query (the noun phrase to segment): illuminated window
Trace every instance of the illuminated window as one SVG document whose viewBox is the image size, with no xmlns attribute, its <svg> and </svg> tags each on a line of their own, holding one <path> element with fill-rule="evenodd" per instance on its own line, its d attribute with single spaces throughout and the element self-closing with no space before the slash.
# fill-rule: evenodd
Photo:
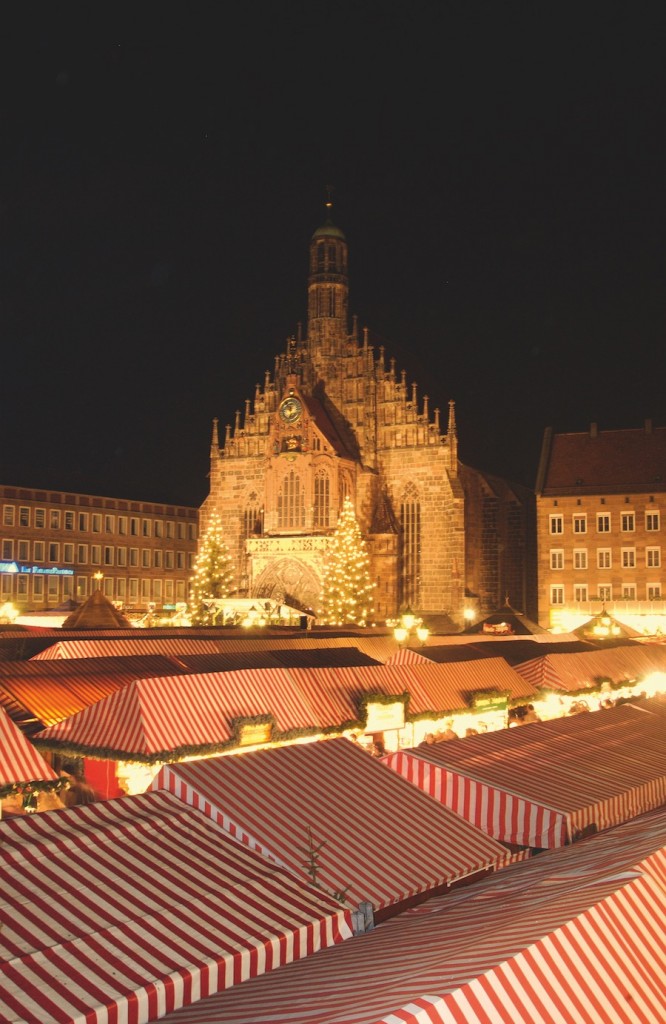
<svg viewBox="0 0 666 1024">
<path fill-rule="evenodd" d="M 635 512 L 626 512 L 621 514 L 621 528 L 622 532 L 635 532 Z"/>
<path fill-rule="evenodd" d="M 106 576 L 103 581 L 103 593 L 109 600 L 113 599 L 114 589 L 114 578 Z"/>
<path fill-rule="evenodd" d="M 245 538 L 261 535 L 263 532 L 263 511 L 258 504 L 252 504 L 245 509 L 243 516 L 243 534 Z M 256 501 L 256 495 L 251 495 L 250 498 Z"/>
<path fill-rule="evenodd" d="M 647 589 L 647 600 L 661 600 L 661 583 L 655 583 L 653 584 L 648 584 Z"/>
<path fill-rule="evenodd" d="M 39 562 L 44 562 L 44 541 L 35 541 L 34 546 L 33 553 L 34 561 Z"/>
<path fill-rule="evenodd" d="M 166 521 L 166 530 L 165 535 L 167 539 L 174 539 L 174 525 L 173 521 Z"/>
<path fill-rule="evenodd" d="M 179 550 L 176 554 L 176 565 L 177 569 L 181 570 L 185 569 L 185 552 Z"/>
<path fill-rule="evenodd" d="M 18 540 L 18 559 L 21 561 L 29 561 L 29 540 Z"/>
<path fill-rule="evenodd" d="M 90 560 L 92 565 L 101 565 L 102 550 L 100 545 L 91 545 L 90 552 L 91 552 L 91 556 Z"/>
<path fill-rule="evenodd" d="M 63 546 L 63 561 L 67 564 L 73 564 L 74 560 L 74 544 L 70 543 L 65 543 Z"/>
<path fill-rule="evenodd" d="M 188 524 L 188 540 L 193 541 L 196 539 L 196 528 L 194 524 Z"/>
<path fill-rule="evenodd" d="M 64 516 L 64 529 L 71 532 L 74 528 L 74 511 L 65 511 Z"/>
<path fill-rule="evenodd" d="M 574 514 L 573 519 L 573 530 L 574 534 L 585 534 L 587 531 L 587 514 Z"/>
<path fill-rule="evenodd" d="M 30 527 L 30 507 L 19 507 L 19 526 L 24 527 Z"/>
<path fill-rule="evenodd" d="M 27 598 L 28 593 L 28 589 L 29 575 L 19 575 L 17 582 L 17 596 L 19 599 L 23 598 Z"/>
<path fill-rule="evenodd" d="M 6 539 L 2 541 L 2 559 L 5 561 L 9 561 L 13 560 L 14 554 L 14 544 L 13 540 Z"/>
<path fill-rule="evenodd" d="M 115 533 L 115 517 L 111 515 L 105 515 L 104 520 L 104 528 L 106 533 Z"/>
<path fill-rule="evenodd" d="M 170 570 L 174 569 L 174 552 L 171 550 L 167 550 L 165 553 L 165 569 Z"/>
<path fill-rule="evenodd" d="M 150 549 L 142 549 L 142 559 L 141 564 L 143 568 L 151 568 L 151 553 Z"/>
<path fill-rule="evenodd" d="M 88 578 L 84 576 L 78 576 L 76 582 L 76 591 L 78 599 L 85 599 L 87 595 L 88 582 Z"/>
<path fill-rule="evenodd" d="M 608 533 L 611 529 L 611 518 L 609 513 L 597 513 L 597 533 Z"/>
<path fill-rule="evenodd" d="M 130 517 L 130 536 L 139 536 L 139 519 L 135 517 Z"/>
<path fill-rule="evenodd" d="M 551 605 L 564 605 L 564 587 L 559 585 L 554 585 L 550 587 L 550 601 Z"/>
<path fill-rule="evenodd" d="M 636 553 L 634 548 L 622 548 L 621 554 L 622 564 L 622 568 L 635 568 L 636 564 Z"/>
<path fill-rule="evenodd" d="M 164 580 L 164 597 L 166 602 L 171 603 L 174 598 L 174 580 Z"/>
<path fill-rule="evenodd" d="M 561 549 L 551 549 L 550 554 L 550 566 L 551 570 L 562 570 L 564 567 L 564 551 Z"/>
<path fill-rule="evenodd" d="M 123 578 L 116 578 L 116 593 L 117 597 L 120 601 L 124 601 L 126 599 L 127 587 L 127 581 Z"/>
<path fill-rule="evenodd" d="M 127 566 L 127 548 L 121 546 L 116 549 L 116 563 L 119 567 L 123 567 Z"/>
<path fill-rule="evenodd" d="M 42 508 L 39 508 L 34 510 L 34 526 L 41 529 L 45 528 L 46 520 L 46 510 Z"/>
<path fill-rule="evenodd" d="M 60 557 L 60 547 L 59 543 L 51 542 L 48 548 L 48 562 L 58 562 Z"/>
<path fill-rule="evenodd" d="M 12 505 L 5 505 L 3 509 L 3 525 L 13 527 L 15 522 L 15 507 Z"/>
<path fill-rule="evenodd" d="M 59 596 L 59 586 L 60 580 L 58 576 L 50 576 L 47 580 L 47 600 L 51 603 L 57 603 Z"/>
<path fill-rule="evenodd" d="M 151 597 L 151 580 L 147 578 L 141 578 L 141 600 L 146 603 L 150 601 Z"/>
<path fill-rule="evenodd" d="M 113 546 L 104 546 L 104 566 L 112 566 L 114 563 L 114 550 Z"/>
<path fill-rule="evenodd" d="M 660 547 L 646 547 L 646 566 L 649 568 L 656 568 L 660 567 L 661 563 L 660 551 L 661 551 Z"/>
<path fill-rule="evenodd" d="M 583 603 L 588 601 L 588 588 L 587 584 L 576 584 L 574 587 L 574 600 L 579 603 Z"/>
<path fill-rule="evenodd" d="M 43 600 L 44 594 L 44 577 L 36 574 L 32 579 L 33 598 L 36 600 Z"/>
<path fill-rule="evenodd" d="M 298 475 L 292 469 L 283 479 L 278 495 L 277 507 L 278 515 L 278 528 L 286 529 L 301 528 L 305 527 L 305 495 Z"/>
<path fill-rule="evenodd" d="M 636 586 L 632 584 L 622 584 L 622 598 L 625 600 L 636 600 Z"/>
<path fill-rule="evenodd" d="M 88 560 L 88 545 L 78 545 L 77 552 L 77 560 L 78 564 L 87 564 Z"/>
<path fill-rule="evenodd" d="M 92 532 L 97 533 L 101 532 L 102 528 L 102 518 L 101 514 L 97 513 L 93 513 L 91 519 Z"/>
<path fill-rule="evenodd" d="M 78 517 L 78 528 L 79 532 L 88 532 L 88 522 L 89 520 L 88 513 L 83 512 L 79 512 Z"/>
<path fill-rule="evenodd" d="M 118 516 L 118 534 L 121 536 L 126 536 L 128 531 L 128 522 L 127 517 L 123 516 Z"/>
<path fill-rule="evenodd" d="M 134 603 L 138 600 L 139 588 L 139 580 L 134 578 L 129 579 L 129 598 L 130 602 Z"/>
<path fill-rule="evenodd" d="M 11 599 L 13 587 L 13 575 L 11 574 L 4 573 L 0 575 L 0 591 L 3 601 Z"/>
<path fill-rule="evenodd" d="M 62 596 L 63 600 L 72 599 L 74 595 L 74 578 L 71 576 L 64 576 L 62 579 Z"/>
<path fill-rule="evenodd" d="M 51 509 L 49 515 L 49 528 L 52 530 L 60 530 L 60 525 L 61 515 L 59 510 Z"/>
<path fill-rule="evenodd" d="M 603 584 L 598 586 L 598 598 L 604 601 L 608 601 L 612 600 L 612 586 L 607 584 Z"/>
<path fill-rule="evenodd" d="M 163 522 L 157 519 L 154 523 L 154 536 L 157 538 L 162 538 L 163 534 Z"/>
<path fill-rule="evenodd" d="M 603 569 L 607 569 L 612 567 L 612 554 L 611 549 L 601 549 L 597 549 L 597 567 Z"/>
<path fill-rule="evenodd" d="M 328 474 L 325 471 L 321 470 L 317 472 L 314 481 L 314 511 L 313 524 L 314 528 L 326 528 L 329 523 L 330 489 L 330 482 Z"/>
<path fill-rule="evenodd" d="M 574 565 L 574 569 L 581 570 L 587 569 L 588 565 L 588 554 L 587 549 L 574 549 L 573 555 Z"/>
<path fill-rule="evenodd" d="M 147 538 L 151 536 L 151 521 L 143 518 L 142 523 L 142 536 Z"/>
<path fill-rule="evenodd" d="M 420 601 L 421 549 L 421 510 L 417 489 L 411 484 L 406 490 L 400 506 L 400 521 L 402 529 L 401 564 L 400 570 L 401 592 L 402 603 L 409 606 L 417 607 Z"/>
<path fill-rule="evenodd" d="M 152 598 L 158 605 L 162 603 L 162 580 L 160 579 L 153 580 L 152 593 Z"/>
<path fill-rule="evenodd" d="M 130 566 L 134 567 L 138 567 L 139 563 L 139 549 L 135 548 L 130 548 L 129 556 L 129 562 Z"/>
<path fill-rule="evenodd" d="M 660 531 L 660 514 L 657 510 L 652 512 L 646 512 L 645 520 L 646 526 L 646 530 L 651 532 Z"/>
<path fill-rule="evenodd" d="M 159 549 L 155 549 L 153 553 L 154 555 L 154 563 L 153 561 L 154 568 L 162 568 L 163 560 L 163 552 Z"/>
<path fill-rule="evenodd" d="M 563 516 L 560 514 L 551 514 L 549 518 L 550 535 L 563 534 Z"/>
</svg>

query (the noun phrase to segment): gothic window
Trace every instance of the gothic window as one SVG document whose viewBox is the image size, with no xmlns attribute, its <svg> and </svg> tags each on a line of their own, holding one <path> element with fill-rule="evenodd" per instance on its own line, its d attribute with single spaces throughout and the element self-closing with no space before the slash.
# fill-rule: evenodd
<svg viewBox="0 0 666 1024">
<path fill-rule="evenodd" d="M 253 536 L 257 536 L 263 534 L 263 510 L 257 505 L 250 505 L 245 510 L 243 516 L 243 536 L 246 538 Z"/>
<path fill-rule="evenodd" d="M 313 524 L 314 528 L 327 528 L 329 524 L 330 488 L 330 480 L 328 475 L 325 471 L 321 470 L 317 472 L 314 481 L 314 509 Z"/>
<path fill-rule="evenodd" d="M 329 292 L 329 311 L 328 309 L 329 316 L 335 316 L 336 312 L 336 297 L 334 289 L 330 289 Z"/>
<path fill-rule="evenodd" d="M 420 596 L 421 553 L 421 509 L 416 488 L 412 484 L 405 490 L 400 507 L 400 519 L 402 530 L 401 588 L 403 603 L 414 608 L 418 607 Z"/>
<path fill-rule="evenodd" d="M 305 528 L 305 497 L 300 478 L 292 469 L 283 479 L 279 492 L 277 505 L 278 511 L 278 528 L 284 529 Z"/>
</svg>

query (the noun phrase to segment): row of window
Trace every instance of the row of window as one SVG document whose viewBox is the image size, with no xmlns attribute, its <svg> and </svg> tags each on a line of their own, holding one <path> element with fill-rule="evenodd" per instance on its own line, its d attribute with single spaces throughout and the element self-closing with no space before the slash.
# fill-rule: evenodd
<svg viewBox="0 0 666 1024">
<path fill-rule="evenodd" d="M 661 548 L 656 546 L 644 548 L 644 564 L 646 568 L 661 568 Z M 638 564 L 636 548 L 624 547 L 620 551 L 620 563 L 622 568 L 627 569 L 636 568 Z M 596 566 L 600 569 L 611 569 L 613 564 L 613 554 L 611 548 L 596 548 Z M 588 570 L 588 550 L 584 548 L 573 549 L 572 560 L 574 570 Z M 565 565 L 565 549 L 550 549 L 550 570 L 563 570 Z"/>
<path fill-rule="evenodd" d="M 0 574 L 0 598 L 3 602 L 13 600 L 23 604 L 29 601 L 39 603 L 46 602 L 54 604 L 70 598 L 86 599 L 99 582 L 87 576 L 47 577 L 36 575 L 14 575 Z M 105 577 L 102 583 L 103 593 L 111 600 L 117 600 L 133 604 L 151 601 L 159 604 L 185 601 L 187 597 L 187 581 L 143 578 Z"/>
<path fill-rule="evenodd" d="M 194 553 L 190 552 L 145 548 L 141 549 L 107 545 L 66 543 L 53 542 L 3 539 L 0 546 L 1 561 L 11 561 L 28 562 L 32 559 L 36 563 L 60 563 L 62 553 L 62 563 L 69 565 L 77 564 L 82 565 L 88 564 L 109 566 L 150 568 L 188 570 L 193 569 Z"/>
<path fill-rule="evenodd" d="M 3 505 L 3 526 L 8 527 L 19 527 L 43 529 L 47 527 L 53 531 L 62 529 L 70 531 L 116 534 L 122 536 L 137 536 L 195 541 L 196 537 L 195 524 L 124 516 L 117 516 L 104 513 L 54 509 L 36 508 L 25 506 Z"/>
<path fill-rule="evenodd" d="M 572 589 L 573 602 L 582 603 L 597 599 L 606 602 L 616 599 L 635 601 L 640 599 L 636 585 L 623 583 L 617 596 L 613 596 L 613 586 L 606 584 L 601 584 L 592 589 L 586 584 L 575 584 Z M 550 585 L 550 605 L 565 605 L 565 587 L 560 585 Z M 645 599 L 649 601 L 660 600 L 662 595 L 661 583 L 651 583 L 645 587 Z"/>
<path fill-rule="evenodd" d="M 574 513 L 572 517 L 572 530 L 574 534 L 586 534 L 588 530 L 588 518 L 587 513 Z M 645 511 L 644 516 L 644 522 L 645 530 L 649 532 L 655 532 L 660 530 L 660 511 Z M 596 533 L 609 533 L 612 529 L 612 520 L 610 512 L 601 512 L 596 514 Z M 621 512 L 620 517 L 620 528 L 622 532 L 636 532 L 636 512 Z M 550 533 L 554 535 L 564 534 L 565 518 L 560 512 L 549 515 L 549 525 Z"/>
</svg>

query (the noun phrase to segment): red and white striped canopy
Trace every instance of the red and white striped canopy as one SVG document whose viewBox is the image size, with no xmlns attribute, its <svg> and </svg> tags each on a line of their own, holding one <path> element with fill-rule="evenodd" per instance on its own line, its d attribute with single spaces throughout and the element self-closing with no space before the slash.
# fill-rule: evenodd
<svg viewBox="0 0 666 1024">
<path fill-rule="evenodd" d="M 560 719 L 420 747 L 389 754 L 383 760 L 398 773 L 496 839 L 514 844 L 539 848 L 556 847 L 572 840 L 582 830 L 593 825 L 600 831 L 666 803 L 666 738 L 662 715 L 649 713 L 650 700 L 641 711 L 628 704 L 606 711 Z"/>
<path fill-rule="evenodd" d="M 661 812 L 580 843 L 541 855 L 401 915 L 368 934 L 164 1018 L 162 1024 L 496 1024 L 664 1024 L 666 1012 L 666 812 Z"/>
<path fill-rule="evenodd" d="M 15 783 L 56 780 L 58 776 L 35 748 L 12 721 L 4 710 L 0 708 L 0 786 L 11 785 Z"/>
<path fill-rule="evenodd" d="M 641 679 L 662 667 L 666 671 L 666 655 L 657 653 L 660 649 L 638 645 L 622 646 L 581 653 L 550 653 L 515 666 L 515 670 L 535 687 L 576 692 L 583 689 L 598 689 L 600 679 L 609 679 L 616 683 L 626 680 Z"/>
<path fill-rule="evenodd" d="M 235 842 L 204 815 L 166 793 L 152 793 L 0 822 L 0 866 L 3 898 L 0 916 L 0 1020 L 20 1024 L 143 1024 L 165 1013 L 350 937 L 350 915 L 338 903 Z"/>
<path fill-rule="evenodd" d="M 236 838 L 253 847 L 306 880 L 308 827 L 315 844 L 324 843 L 318 858 L 318 879 L 327 891 L 345 891 L 352 907 L 369 900 L 377 911 L 480 870 L 496 868 L 509 860 L 505 848 L 405 781 L 346 738 L 303 744 L 164 766 L 152 786 L 169 790 L 192 806 L 200 808 Z"/>
</svg>

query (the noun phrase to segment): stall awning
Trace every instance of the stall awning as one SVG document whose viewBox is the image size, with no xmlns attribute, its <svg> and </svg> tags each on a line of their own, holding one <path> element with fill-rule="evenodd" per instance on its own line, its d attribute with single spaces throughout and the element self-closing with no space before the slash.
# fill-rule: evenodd
<svg viewBox="0 0 666 1024">
<path fill-rule="evenodd" d="M 0 787 L 18 783 L 57 780 L 57 775 L 40 754 L 12 721 L 4 710 L 0 708 Z"/>
<path fill-rule="evenodd" d="M 603 830 L 666 803 L 666 736 L 661 715 L 624 705 L 607 711 L 554 720 L 396 752 L 383 759 L 394 770 L 498 840 L 519 845 L 540 848 L 562 845 L 591 827 Z"/>
<path fill-rule="evenodd" d="M 345 892 L 352 907 L 369 900 L 378 910 L 482 870 L 494 869 L 508 861 L 506 849 L 395 774 L 353 742 L 342 738 L 163 766 L 153 785 L 167 789 L 192 806 L 201 808 L 230 833 L 307 879 L 309 830 L 315 847 L 323 843 L 318 859 L 318 879 L 326 891 Z"/>
<path fill-rule="evenodd" d="M 205 995 L 217 992 L 350 937 L 350 916 L 340 905 L 234 841 L 202 814 L 165 793 L 152 793 L 0 822 L 0 860 L 3 882 L 2 927 L 0 931 L 0 1019 L 25 1024 L 106 1024 L 110 1021 L 143 1024 Z"/>
<path fill-rule="evenodd" d="M 643 645 L 630 646 L 622 646 L 589 652 L 560 654 L 550 653 L 515 666 L 515 670 L 535 687 L 575 692 L 585 689 L 599 689 L 599 680 L 607 679 L 616 683 L 642 678 L 659 669 L 659 659 Z M 666 671 L 666 656 L 663 664 Z"/>
<path fill-rule="evenodd" d="M 547 1024 L 571 1022 L 630 1024 L 659 1024 L 666 1019 L 666 813 L 661 812 L 576 845 L 544 854 L 401 915 L 367 935 L 164 1018 L 162 1024 L 344 1024 Z"/>
</svg>

